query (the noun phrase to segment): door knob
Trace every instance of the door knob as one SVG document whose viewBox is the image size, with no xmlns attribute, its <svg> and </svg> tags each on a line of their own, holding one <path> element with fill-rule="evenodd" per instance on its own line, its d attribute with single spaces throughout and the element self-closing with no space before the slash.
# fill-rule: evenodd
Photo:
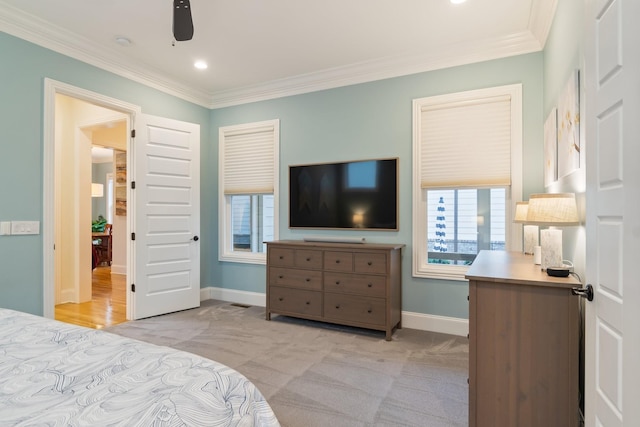
<svg viewBox="0 0 640 427">
<path fill-rule="evenodd" d="M 199 239 L 199 237 L 197 236 L 195 236 L 191 239 L 194 241 L 198 241 Z"/>
<path fill-rule="evenodd" d="M 589 301 L 593 301 L 594 295 L 593 289 L 592 285 L 588 284 L 584 288 L 580 288 L 576 287 L 572 288 L 572 294 L 575 295 L 580 296 L 587 299 Z"/>
</svg>

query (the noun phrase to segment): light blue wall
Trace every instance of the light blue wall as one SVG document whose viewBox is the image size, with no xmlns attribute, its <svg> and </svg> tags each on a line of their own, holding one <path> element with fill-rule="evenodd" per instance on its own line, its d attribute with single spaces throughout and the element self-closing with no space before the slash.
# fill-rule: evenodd
<svg viewBox="0 0 640 427">
<path fill-rule="evenodd" d="M 0 161 L 0 221 L 25 220 L 42 220 L 42 125 L 43 79 L 47 77 L 141 106 L 145 113 L 201 124 L 201 267 L 201 285 L 257 292 L 265 292 L 265 266 L 218 262 L 217 195 L 218 127 L 277 118 L 281 120 L 281 163 L 280 238 L 298 238 L 311 233 L 287 230 L 287 166 L 291 164 L 378 157 L 400 157 L 400 232 L 342 232 L 346 235 L 364 235 L 369 241 L 407 244 L 403 260 L 403 310 L 413 312 L 464 318 L 468 316 L 466 282 L 417 279 L 411 278 L 411 101 L 416 98 L 493 86 L 517 83 L 523 83 L 524 195 L 542 190 L 543 54 L 538 53 L 279 99 L 211 111 L 32 44 L 2 33 L 0 37 L 0 79 L 7 84 L 2 85 L 0 101 L 0 141 L 3 151 Z M 0 236 L 0 306 L 42 314 L 42 235 L 34 236 Z"/>
<path fill-rule="evenodd" d="M 559 97 L 564 89 L 570 76 L 576 70 L 580 70 L 580 93 L 584 95 L 584 26 L 585 2 L 581 0 L 565 0 L 559 1 L 554 19 L 544 51 L 544 94 L 543 101 L 545 119 L 553 107 L 557 106 Z M 586 179 L 585 158 L 583 149 L 580 170 L 560 179 L 545 191 L 550 192 L 570 192 L 575 193 L 582 222 L 581 226 L 563 227 L 563 258 L 570 260 L 574 263 L 576 272 L 583 278 L 585 277 L 586 249 L 586 237 L 584 224 L 586 204 Z M 580 139 L 582 148 L 587 142 L 584 134 L 585 127 L 583 122 L 580 127 Z M 585 103 L 589 101 L 581 95 L 581 116 L 584 117 Z"/>
<path fill-rule="evenodd" d="M 141 106 L 144 113 L 200 124 L 202 144 L 209 145 L 209 110 L 32 44 L 4 33 L 0 33 L 0 148 L 0 221 L 25 220 L 44 221 L 43 214 L 43 97 L 44 78 L 50 78 L 127 102 Z M 38 314 L 43 312 L 43 281 L 42 235 L 29 236 L 0 236 L 0 306 Z"/>
<path fill-rule="evenodd" d="M 271 119 L 280 119 L 280 238 L 301 239 L 304 235 L 317 234 L 363 236 L 370 242 L 402 243 L 407 245 L 403 258 L 403 311 L 468 318 L 468 282 L 418 279 L 411 277 L 412 229 L 412 100 L 421 97 L 516 83 L 523 84 L 524 195 L 541 191 L 542 173 L 542 52 L 403 77 L 215 110 L 211 114 L 211 146 L 202 152 L 212 166 L 218 163 L 217 143 L 218 127 Z M 330 231 L 288 230 L 288 166 L 294 164 L 398 156 L 400 168 L 400 231 L 394 232 Z M 217 262 L 217 247 L 206 255 L 211 264 L 203 268 L 203 280 L 206 285 L 265 293 L 265 267 L 261 266 Z M 216 173 L 213 167 L 208 173 L 205 181 L 214 195 L 217 182 Z M 217 200 L 212 197 L 208 216 L 215 217 Z M 217 241 L 217 229 L 211 228 L 209 239 Z"/>
<path fill-rule="evenodd" d="M 557 103 L 558 98 L 572 72 L 583 67 L 583 53 L 582 44 L 584 37 L 584 0 L 563 0 L 558 2 L 557 9 L 544 51 L 544 65 L 543 69 L 544 75 L 544 117 L 546 118 L 550 111 Z"/>
</svg>

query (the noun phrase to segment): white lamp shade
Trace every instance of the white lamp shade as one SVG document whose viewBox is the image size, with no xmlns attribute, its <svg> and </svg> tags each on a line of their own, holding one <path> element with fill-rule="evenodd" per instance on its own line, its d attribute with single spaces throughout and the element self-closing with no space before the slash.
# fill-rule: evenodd
<svg viewBox="0 0 640 427">
<path fill-rule="evenodd" d="M 94 197 L 103 197 L 104 193 L 104 191 L 103 184 L 97 183 L 92 183 L 91 186 L 91 196 Z"/>
<path fill-rule="evenodd" d="M 516 202 L 516 206 L 514 219 L 513 223 L 526 223 L 528 214 L 528 202 Z"/>
<path fill-rule="evenodd" d="M 535 225 L 566 226 L 577 225 L 580 223 L 577 211 L 577 206 L 574 193 L 543 193 L 541 194 L 532 194 L 529 199 L 526 223 Z"/>
</svg>

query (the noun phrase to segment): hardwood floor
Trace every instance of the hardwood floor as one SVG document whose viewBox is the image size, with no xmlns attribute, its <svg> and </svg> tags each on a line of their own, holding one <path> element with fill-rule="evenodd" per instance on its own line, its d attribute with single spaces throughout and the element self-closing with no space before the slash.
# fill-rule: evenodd
<svg viewBox="0 0 640 427">
<path fill-rule="evenodd" d="M 68 303 L 56 305 L 55 310 L 55 319 L 64 322 L 92 328 L 99 329 L 121 323 L 126 322 L 126 295 L 125 291 L 126 283 L 126 276 L 118 274 L 111 275 L 111 268 L 107 266 L 101 266 L 92 271 L 92 301 L 78 304 Z"/>
</svg>

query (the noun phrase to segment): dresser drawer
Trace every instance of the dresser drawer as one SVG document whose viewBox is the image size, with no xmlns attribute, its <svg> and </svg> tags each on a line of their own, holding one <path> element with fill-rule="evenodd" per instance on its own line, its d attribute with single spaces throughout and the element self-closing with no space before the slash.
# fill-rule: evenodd
<svg viewBox="0 0 640 427">
<path fill-rule="evenodd" d="M 294 256 L 295 262 L 295 267 L 306 268 L 321 269 L 323 259 L 322 255 L 322 251 L 318 250 L 305 250 L 297 249 Z"/>
<path fill-rule="evenodd" d="M 386 321 L 385 310 L 385 300 L 380 298 L 373 298 L 351 295 L 331 293 L 324 293 L 324 317 L 332 320 L 362 323 L 379 326 L 384 326 Z"/>
<path fill-rule="evenodd" d="M 294 313 L 315 316 L 321 316 L 322 312 L 322 293 L 318 291 L 313 291 L 287 288 L 275 286 L 271 286 L 269 290 L 269 299 L 270 309 L 272 312 L 289 313 Z"/>
<path fill-rule="evenodd" d="M 351 252 L 325 251 L 324 254 L 324 266 L 325 270 L 336 271 L 349 272 L 353 272 L 353 255 Z"/>
<path fill-rule="evenodd" d="M 270 286 L 276 285 L 303 289 L 316 290 L 322 290 L 322 272 L 320 271 L 285 268 L 273 267 L 269 267 L 269 282 Z"/>
<path fill-rule="evenodd" d="M 354 271 L 358 273 L 386 274 L 387 262 L 386 254 L 382 253 L 356 253 L 354 256 Z"/>
<path fill-rule="evenodd" d="M 269 260 L 268 258 L 269 265 L 273 266 L 292 267 L 294 266 L 294 257 L 295 251 L 294 249 L 276 248 L 269 248 L 268 253 Z"/>
<path fill-rule="evenodd" d="M 359 275 L 340 273 L 327 272 L 324 276 L 323 281 L 323 289 L 327 292 L 354 294 L 376 297 L 385 297 L 386 283 L 386 276 L 364 275 Z"/>
</svg>

